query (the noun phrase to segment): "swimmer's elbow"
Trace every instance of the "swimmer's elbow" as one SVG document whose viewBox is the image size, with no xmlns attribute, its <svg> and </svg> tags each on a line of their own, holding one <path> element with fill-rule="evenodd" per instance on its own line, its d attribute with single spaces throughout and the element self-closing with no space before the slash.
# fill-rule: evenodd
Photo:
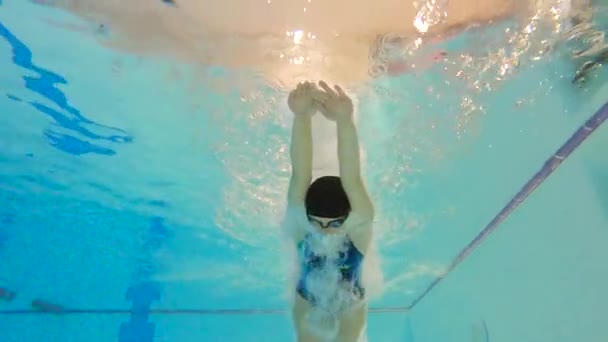
<svg viewBox="0 0 608 342">
<path fill-rule="evenodd" d="M 358 209 L 357 214 L 361 219 L 364 223 L 366 223 L 371 224 L 373 221 L 375 217 L 375 211 L 373 206 L 370 202 L 370 204 L 363 206 L 362 207 Z"/>
</svg>

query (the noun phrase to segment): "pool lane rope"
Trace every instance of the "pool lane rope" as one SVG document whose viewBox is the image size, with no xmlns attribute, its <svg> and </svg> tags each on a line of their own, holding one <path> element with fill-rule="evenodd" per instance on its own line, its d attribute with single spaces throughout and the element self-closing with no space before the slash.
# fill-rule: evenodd
<svg viewBox="0 0 608 342">
<path fill-rule="evenodd" d="M 371 308 L 369 312 L 380 313 L 394 313 L 406 312 L 412 309 L 436 287 L 440 282 L 472 253 L 526 198 L 560 166 L 562 162 L 566 159 L 596 130 L 608 119 L 608 103 L 606 103 L 561 146 L 558 151 L 547 160 L 541 168 L 521 189 L 508 203 L 464 249 L 456 256 L 442 274 L 433 280 L 419 296 L 408 306 Z M 51 314 L 59 315 L 68 314 L 101 314 L 105 315 L 132 314 L 134 310 L 124 309 L 71 309 L 36 299 L 32 304 L 32 309 L 26 310 L 0 310 L 0 315 Z M 154 315 L 273 315 L 288 313 L 283 309 L 150 309 L 147 314 Z"/>
</svg>

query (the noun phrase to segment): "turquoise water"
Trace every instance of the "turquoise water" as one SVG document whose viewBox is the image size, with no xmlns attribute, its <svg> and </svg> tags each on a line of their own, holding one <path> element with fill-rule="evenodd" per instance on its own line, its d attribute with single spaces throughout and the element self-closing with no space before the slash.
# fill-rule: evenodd
<svg viewBox="0 0 608 342">
<path fill-rule="evenodd" d="M 293 338 L 285 295 L 286 274 L 282 266 L 278 223 L 283 209 L 290 119 L 284 106 L 285 93 L 253 75 L 242 75 L 217 67 L 200 68 L 175 61 L 114 51 L 99 45 L 84 23 L 58 10 L 23 2 L 2 1 L 0 11 L 0 288 L 16 292 L 13 300 L 0 301 L 0 341 L 288 341 Z M 607 249 L 603 248 L 608 239 L 608 159 L 603 151 L 608 141 L 608 128 L 600 127 L 481 245 L 410 311 L 406 310 L 432 282 L 576 130 L 608 100 L 608 91 L 601 71 L 581 88 L 570 83 L 575 67 L 570 59 L 557 54 L 525 66 L 502 83 L 487 79 L 493 91 L 475 90 L 438 67 L 421 74 L 378 79 L 351 91 L 358 97 L 359 128 L 365 155 L 366 178 L 379 212 L 376 237 L 384 278 L 384 292 L 371 302 L 376 311 L 370 314 L 368 331 L 369 341 L 471 341 L 473 326 L 484 326 L 490 341 L 604 341 L 608 339 L 603 309 L 608 303 Z M 483 36 L 497 32 L 489 30 L 460 36 L 442 46 L 456 55 Z M 67 311 L 62 314 L 41 314 L 31 303 L 36 300 L 55 304 Z M 75 25 L 72 31 L 49 25 L 48 19 Z"/>
</svg>

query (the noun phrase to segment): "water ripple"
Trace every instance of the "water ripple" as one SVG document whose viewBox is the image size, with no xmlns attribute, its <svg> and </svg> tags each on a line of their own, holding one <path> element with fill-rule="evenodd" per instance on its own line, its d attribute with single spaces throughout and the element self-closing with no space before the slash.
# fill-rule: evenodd
<svg viewBox="0 0 608 342">
<path fill-rule="evenodd" d="M 102 125 L 86 117 L 76 108 L 70 105 L 66 95 L 56 87 L 56 84 L 68 84 L 67 79 L 53 72 L 40 67 L 34 64 L 32 51 L 0 22 L 0 37 L 4 38 L 12 47 L 13 55 L 12 61 L 16 65 L 36 73 L 38 76 L 22 76 L 27 88 L 49 100 L 62 110 L 58 111 L 37 102 L 25 101 L 37 110 L 53 119 L 56 124 L 60 127 L 79 134 L 90 139 L 119 143 L 128 143 L 134 139 L 123 130 L 118 128 Z M 52 128 L 48 128 L 44 133 L 50 145 L 64 152 L 77 155 L 89 153 L 112 155 L 116 153 L 113 149 L 95 144 L 81 139 L 73 135 L 60 133 Z M 84 127 L 84 125 L 88 125 L 96 129 L 111 132 L 107 134 L 97 134 Z M 8 98 L 19 102 L 24 101 L 15 95 L 6 94 Z"/>
</svg>

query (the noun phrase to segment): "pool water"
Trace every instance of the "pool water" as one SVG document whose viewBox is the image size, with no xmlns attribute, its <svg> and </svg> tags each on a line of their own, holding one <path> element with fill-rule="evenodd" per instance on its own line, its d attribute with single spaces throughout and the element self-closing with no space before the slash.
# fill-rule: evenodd
<svg viewBox="0 0 608 342">
<path fill-rule="evenodd" d="M 112 50 L 99 44 L 85 29 L 99 30 L 64 12 L 30 2 L 0 1 L 0 272 L 0 342 L 55 341 L 183 342 L 196 341 L 288 341 L 293 340 L 279 227 L 289 170 L 288 151 L 290 120 L 285 102 L 286 91 L 253 73 L 184 63 L 170 58 Z M 447 52 L 447 58 L 423 71 L 378 77 L 350 90 L 357 98 L 357 116 L 367 182 L 377 208 L 376 241 L 382 274 L 372 301 L 367 333 L 369 341 L 480 341 L 575 341 L 602 342 L 608 340 L 604 310 L 607 305 L 608 243 L 608 128 L 601 126 L 480 245 L 446 276 L 446 268 L 576 130 L 608 101 L 605 70 L 596 70 L 582 86 L 571 83 L 578 65 L 560 51 L 516 66 L 509 54 L 485 53 L 495 47 L 486 43 L 509 23 L 462 34 L 432 47 Z M 333 140 L 322 122 L 314 123 L 321 148 Z M 323 154 L 316 174 L 334 170 L 336 165 Z M 421 299 L 430 284 L 443 275 L 444 279 Z"/>
</svg>

